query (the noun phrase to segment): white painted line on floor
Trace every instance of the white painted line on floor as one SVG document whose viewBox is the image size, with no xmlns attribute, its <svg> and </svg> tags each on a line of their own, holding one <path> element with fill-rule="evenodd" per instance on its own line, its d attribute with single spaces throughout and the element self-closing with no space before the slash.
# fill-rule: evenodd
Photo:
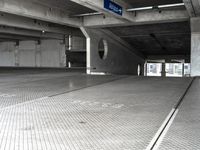
<svg viewBox="0 0 200 150">
<path fill-rule="evenodd" d="M 152 147 L 154 147 L 154 145 L 158 139 L 166 125 L 173 114 L 175 110 L 174 107 L 170 112 L 166 118 L 157 132 L 153 138 L 148 146 L 147 146 L 146 150 L 152 150 Z"/>
<path fill-rule="evenodd" d="M 89 74 L 94 75 L 106 75 L 106 73 L 102 72 L 92 72 Z"/>
<path fill-rule="evenodd" d="M 20 106 L 31 103 L 42 100 L 48 99 L 50 97 L 46 96 L 48 97 L 43 97 L 35 99 L 28 101 L 19 103 L 9 106 L 5 107 L 1 109 L 0 110 L 0 111 L 8 109 L 15 107 Z"/>
<path fill-rule="evenodd" d="M 165 128 L 165 129 L 156 143 L 153 149 L 151 150 L 158 150 L 158 149 L 162 142 L 169 129 L 173 122 L 179 110 L 177 109 L 173 115 L 169 122 Z"/>
</svg>

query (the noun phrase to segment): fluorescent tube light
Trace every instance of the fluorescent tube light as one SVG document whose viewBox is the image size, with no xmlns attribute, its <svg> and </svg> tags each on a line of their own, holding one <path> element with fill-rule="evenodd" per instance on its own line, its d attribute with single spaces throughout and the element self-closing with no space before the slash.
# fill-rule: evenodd
<svg viewBox="0 0 200 150">
<path fill-rule="evenodd" d="M 153 6 L 149 6 L 151 7 L 145 7 L 135 8 L 127 9 L 128 12 L 135 11 L 146 10 L 153 9 Z"/>
<path fill-rule="evenodd" d="M 138 11 L 145 10 L 149 10 L 155 8 L 167 8 L 174 7 L 183 6 L 186 4 L 182 3 L 177 3 L 175 4 L 169 4 L 165 5 L 153 6 L 146 7 L 134 8 L 127 9 L 127 12 Z"/>
<path fill-rule="evenodd" d="M 159 5 L 158 8 L 167 8 L 171 7 L 184 6 L 186 4 L 182 3 L 177 3 L 175 4 L 162 5 Z"/>
<path fill-rule="evenodd" d="M 95 15 L 99 15 L 103 14 L 99 12 L 95 12 L 93 13 L 89 13 L 81 14 L 73 15 L 73 17 L 78 17 L 91 16 Z"/>
</svg>

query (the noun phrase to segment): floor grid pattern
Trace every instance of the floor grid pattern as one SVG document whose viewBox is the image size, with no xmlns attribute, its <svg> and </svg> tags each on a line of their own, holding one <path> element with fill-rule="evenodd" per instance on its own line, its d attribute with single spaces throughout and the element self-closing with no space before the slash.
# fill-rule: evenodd
<svg viewBox="0 0 200 150">
<path fill-rule="evenodd" d="M 38 74 L 31 75 L 18 75 L 14 80 L 12 75 L 0 77 L 0 92 L 9 95 L 0 96 L 0 150 L 135 150 L 145 149 L 162 123 L 165 118 L 176 103 L 179 98 L 190 81 L 188 78 L 150 78 L 107 76 L 89 76 L 82 74 L 52 73 L 44 74 Z M 51 97 L 48 96 L 61 92 L 69 92 Z"/>
</svg>

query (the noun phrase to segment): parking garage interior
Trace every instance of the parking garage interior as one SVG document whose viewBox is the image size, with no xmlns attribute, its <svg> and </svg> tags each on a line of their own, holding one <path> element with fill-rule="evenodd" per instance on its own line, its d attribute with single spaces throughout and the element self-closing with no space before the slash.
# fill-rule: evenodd
<svg viewBox="0 0 200 150">
<path fill-rule="evenodd" d="M 200 150 L 200 121 L 199 117 L 200 96 L 199 92 L 200 80 L 200 0 L 194 0 L 71 0 L 0 0 L 0 150 L 183 150 Z"/>
</svg>

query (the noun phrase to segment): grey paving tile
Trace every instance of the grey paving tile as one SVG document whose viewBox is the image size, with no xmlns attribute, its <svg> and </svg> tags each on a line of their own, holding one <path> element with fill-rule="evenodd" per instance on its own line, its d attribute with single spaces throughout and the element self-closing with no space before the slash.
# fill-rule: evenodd
<svg viewBox="0 0 200 150">
<path fill-rule="evenodd" d="M 71 78 L 71 77 L 56 78 L 53 80 L 47 80 L 18 85 L 18 92 L 21 93 L 20 98 L 12 98 L 13 103 L 10 101 L 10 106 L 3 104 L 0 110 L 0 150 L 122 150 L 145 149 L 162 123 L 185 89 L 190 80 L 186 78 L 145 78 L 131 77 L 111 82 L 116 77 L 96 76 L 81 76 Z M 105 83 L 71 92 L 58 95 L 52 97 L 44 97 L 47 94 L 41 94 L 46 92 L 51 94 L 55 91 L 57 93 L 68 88 L 71 90 L 70 86 L 78 88 L 87 85 L 93 85 L 97 83 Z M 42 97 L 44 98 L 28 101 L 33 97 L 38 98 Z M 14 103 L 20 99 L 24 99 L 22 103 Z M 5 101 L 9 102 L 0 97 L 1 104 Z M 30 96 L 38 93 L 39 96 Z M 41 90 L 46 88 L 49 90 Z"/>
<path fill-rule="evenodd" d="M 197 78 L 186 96 L 183 101 L 182 105 L 180 106 L 179 111 L 174 121 L 166 135 L 162 142 L 160 147 L 158 148 L 162 150 L 167 150 L 171 149 L 176 150 L 199 150 L 200 148 L 200 98 L 200 94 L 199 90 L 200 86 L 200 78 Z"/>
</svg>

